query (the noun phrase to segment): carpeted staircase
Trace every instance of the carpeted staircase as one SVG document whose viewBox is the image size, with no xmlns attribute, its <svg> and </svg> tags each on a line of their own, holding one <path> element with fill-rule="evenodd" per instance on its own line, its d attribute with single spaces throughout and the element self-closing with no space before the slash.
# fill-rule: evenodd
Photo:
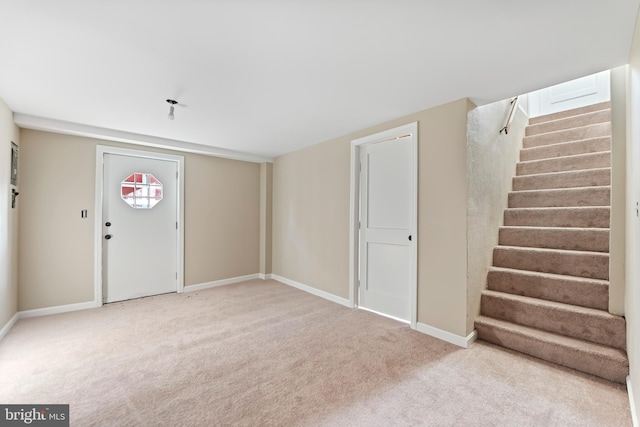
<svg viewBox="0 0 640 427">
<path fill-rule="evenodd" d="M 610 380 L 624 383 L 628 372 L 625 319 L 608 313 L 610 186 L 610 103 L 602 103 L 573 110 L 532 118 L 526 132 L 520 157 L 504 216 L 504 226 L 499 229 L 499 246 L 494 248 L 493 264 L 488 273 L 488 288 L 482 292 L 481 314 L 474 323 L 480 339 Z"/>
</svg>

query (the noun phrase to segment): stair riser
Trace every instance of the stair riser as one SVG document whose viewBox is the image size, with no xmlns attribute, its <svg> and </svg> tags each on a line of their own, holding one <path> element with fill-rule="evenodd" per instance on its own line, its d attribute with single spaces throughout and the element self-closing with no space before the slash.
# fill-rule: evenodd
<svg viewBox="0 0 640 427">
<path fill-rule="evenodd" d="M 493 266 L 488 273 L 486 290 L 482 291 L 481 312 L 475 324 L 480 339 L 610 380 L 624 383 L 630 369 L 624 350 L 626 346 L 626 326 L 624 318 L 608 314 L 609 232 L 611 181 L 611 115 L 609 102 L 532 119 L 526 130 L 512 191 L 508 196 L 508 208 L 504 213 L 504 226 L 499 229 L 499 245 L 493 250 Z"/>
<path fill-rule="evenodd" d="M 572 348 L 567 348 L 557 344 L 544 342 L 507 330 L 494 328 L 476 321 L 475 326 L 479 339 L 554 363 L 612 381 L 624 384 L 629 371 L 627 364 L 595 356 L 587 352 Z"/>
<path fill-rule="evenodd" d="M 493 266 L 500 267 L 572 276 L 608 280 L 609 270 L 609 255 L 604 253 L 578 252 L 564 252 L 549 250 L 532 250 L 524 248 L 508 248 L 500 246 L 494 248 L 493 257 Z"/>
<path fill-rule="evenodd" d="M 609 317 L 586 314 L 579 312 L 530 304 L 520 301 L 504 299 L 482 294 L 481 315 L 490 317 L 551 332 L 621 349 L 625 349 L 626 343 L 626 327 L 624 319 L 620 317 Z"/>
<path fill-rule="evenodd" d="M 605 102 L 582 107 L 576 109 L 563 111 L 546 115 L 535 117 L 530 118 L 529 125 L 533 125 L 549 121 L 554 121 L 563 118 L 575 116 L 587 113 L 611 108 L 611 103 L 608 101 Z"/>
<path fill-rule="evenodd" d="M 602 310 L 608 310 L 608 286 L 596 281 L 544 276 L 525 272 L 511 271 L 497 271 L 493 270 L 488 273 L 488 289 L 495 291 L 524 296 Z"/>
<path fill-rule="evenodd" d="M 610 208 L 606 207 L 594 207 L 575 209 L 570 208 L 552 209 L 507 209 L 504 213 L 504 226 L 532 226 L 565 227 L 607 228 L 610 226 Z"/>
<path fill-rule="evenodd" d="M 611 118 L 610 110 L 602 110 L 600 111 L 592 112 L 579 115 L 541 123 L 527 126 L 525 133 L 526 136 L 538 135 L 539 134 L 551 132 L 600 123 L 609 122 Z"/>
<path fill-rule="evenodd" d="M 531 247 L 542 248 L 600 252 L 609 252 L 609 229 L 602 230 L 596 229 L 587 230 L 560 229 L 502 228 L 499 232 L 499 244 L 506 246 Z"/>
<path fill-rule="evenodd" d="M 611 157 L 610 152 L 601 152 L 582 155 L 539 160 L 527 162 L 521 162 L 516 165 L 516 175 L 519 176 L 548 173 L 572 171 L 601 168 L 609 168 L 611 165 Z"/>
<path fill-rule="evenodd" d="M 610 187 L 584 187 L 586 188 L 546 190 L 534 191 L 512 192 L 508 196 L 508 208 L 514 208 L 541 207 L 569 207 L 592 206 L 610 206 Z"/>
<path fill-rule="evenodd" d="M 546 189 L 583 187 L 600 186 L 606 186 L 610 185 L 610 168 L 598 169 L 582 171 L 556 173 L 537 175 L 532 175 L 518 176 L 513 178 L 513 190 L 516 191 Z"/>
<path fill-rule="evenodd" d="M 529 136 L 525 136 L 523 140 L 523 148 L 529 148 L 553 144 L 575 141 L 597 137 L 610 136 L 611 132 L 610 123 L 601 123 L 592 125 L 536 135 Z"/>
<path fill-rule="evenodd" d="M 607 151 L 611 151 L 611 142 L 610 137 L 601 137 L 573 142 L 550 145 L 521 150 L 520 157 L 520 161 L 528 161 L 552 158 Z"/>
</svg>

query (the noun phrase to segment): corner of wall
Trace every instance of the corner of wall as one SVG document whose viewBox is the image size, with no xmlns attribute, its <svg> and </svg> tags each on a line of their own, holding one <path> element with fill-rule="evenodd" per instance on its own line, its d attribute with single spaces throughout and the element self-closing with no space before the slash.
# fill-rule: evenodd
<svg viewBox="0 0 640 427">
<path fill-rule="evenodd" d="M 477 105 L 472 101 L 468 98 L 466 98 L 467 108 L 467 114 L 476 108 L 477 108 Z"/>
<path fill-rule="evenodd" d="M 14 321 L 17 312 L 18 302 L 18 281 L 17 272 L 18 224 L 19 198 L 15 207 L 11 207 L 11 190 L 18 190 L 19 180 L 16 186 L 10 183 L 10 168 L 6 167 L 11 163 L 11 142 L 20 145 L 20 132 L 13 119 L 13 113 L 4 102 L 0 99 L 0 165 L 3 172 L 0 176 L 0 237 L 0 276 L 0 329 Z"/>
<path fill-rule="evenodd" d="M 272 273 L 272 213 L 273 163 L 262 163 L 260 166 L 260 268 L 259 273 L 263 275 L 268 275 Z"/>
<path fill-rule="evenodd" d="M 640 263 L 638 259 L 640 252 L 640 220 L 635 215 L 626 215 L 625 228 L 626 238 L 625 247 L 626 251 L 625 258 L 625 293 L 626 297 L 625 306 L 625 311 L 627 326 L 627 352 L 629 360 L 630 378 L 629 383 L 635 391 L 633 401 L 629 402 L 635 414 L 640 408 L 640 355 L 640 310 L 636 302 L 640 299 Z M 636 201 L 640 200 L 640 151 L 634 141 L 640 140 L 640 12 L 636 17 L 636 26 L 632 42 L 627 79 L 627 104 L 626 177 L 627 213 Z"/>
<path fill-rule="evenodd" d="M 626 191 L 626 175 L 627 105 L 627 82 L 628 66 L 622 66 L 610 71 L 611 97 L 611 191 L 610 237 L 609 292 L 609 312 L 618 315 L 625 315 L 625 256 L 626 234 L 625 213 L 627 208 Z"/>
</svg>

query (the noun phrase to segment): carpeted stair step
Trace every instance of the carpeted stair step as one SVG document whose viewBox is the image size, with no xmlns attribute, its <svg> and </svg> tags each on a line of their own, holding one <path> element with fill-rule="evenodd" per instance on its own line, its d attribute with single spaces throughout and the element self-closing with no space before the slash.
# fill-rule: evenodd
<svg viewBox="0 0 640 427">
<path fill-rule="evenodd" d="M 525 131 L 525 135 L 528 136 L 569 129 L 594 124 L 608 122 L 611 120 L 611 113 L 610 109 L 605 109 L 603 110 L 595 111 L 544 122 L 527 126 Z"/>
<path fill-rule="evenodd" d="M 596 187 L 587 187 L 535 190 L 513 191 L 508 194 L 508 208 L 514 208 L 541 207 L 565 207 L 588 206 L 610 206 L 610 186 L 598 186 Z"/>
<path fill-rule="evenodd" d="M 554 363 L 612 381 L 624 384 L 629 371 L 629 367 L 626 353 L 622 350 L 552 333 L 483 316 L 479 316 L 476 320 L 475 325 L 479 339 L 545 360 Z"/>
<path fill-rule="evenodd" d="M 608 300 L 609 284 L 607 280 L 602 280 L 577 277 L 495 267 L 490 267 L 487 280 L 488 290 L 524 296 L 602 310 L 608 310 Z"/>
<path fill-rule="evenodd" d="M 608 228 L 610 223 L 610 207 L 552 207 L 548 208 L 518 208 L 506 209 L 504 212 L 504 226 L 534 226 L 565 227 L 596 228 Z"/>
<path fill-rule="evenodd" d="M 535 160 L 519 162 L 516 166 L 516 175 L 518 176 L 547 173 L 580 170 L 600 168 L 607 168 L 611 166 L 611 153 L 607 151 L 605 152 L 600 152 L 574 155 L 555 158 Z"/>
<path fill-rule="evenodd" d="M 543 248 L 599 252 L 609 252 L 609 229 L 599 228 L 578 228 L 556 227 L 521 227 L 505 226 L 499 228 L 499 245 L 510 246 Z"/>
<path fill-rule="evenodd" d="M 529 148 L 553 144 L 561 143 L 611 135 L 611 126 L 609 122 L 589 125 L 568 129 L 528 136 L 523 137 L 523 148 Z"/>
<path fill-rule="evenodd" d="M 605 280 L 609 280 L 609 254 L 600 252 L 577 251 L 554 249 L 546 249 L 526 247 L 502 246 L 495 246 L 493 253 L 493 266 L 515 269 L 581 277 Z"/>
<path fill-rule="evenodd" d="M 525 149 L 522 149 L 520 153 L 520 161 L 527 161 L 544 159 L 583 154 L 606 151 L 611 151 L 611 139 L 608 135 L 604 137 L 600 137 L 568 142 L 560 143 Z"/>
<path fill-rule="evenodd" d="M 623 317 L 613 315 L 604 310 L 600 310 L 522 296 L 492 291 L 484 289 L 482 296 L 481 315 L 575 338 L 621 349 L 626 349 L 626 325 Z"/>
<path fill-rule="evenodd" d="M 626 352 L 626 326 L 624 318 L 609 313 L 609 254 L 611 179 L 611 104 L 607 102 L 532 119 L 526 129 L 512 190 L 508 195 L 508 207 L 504 212 L 504 225 L 499 230 L 499 245 L 493 248 L 493 263 L 487 274 L 487 289 L 482 291 L 480 314 L 476 322 L 478 338 L 611 380 L 624 383 L 629 370 Z"/>
<path fill-rule="evenodd" d="M 574 116 L 587 113 L 611 108 L 611 103 L 608 101 L 606 101 L 601 103 L 590 105 L 573 109 L 530 118 L 529 121 L 529 125 L 533 125 L 544 122 L 557 120 L 562 118 Z"/>
<path fill-rule="evenodd" d="M 600 186 L 610 186 L 611 168 L 600 168 L 598 169 L 592 169 L 562 172 L 558 172 L 530 175 L 517 176 L 513 178 L 513 191 L 544 189 L 581 187 Z"/>
</svg>

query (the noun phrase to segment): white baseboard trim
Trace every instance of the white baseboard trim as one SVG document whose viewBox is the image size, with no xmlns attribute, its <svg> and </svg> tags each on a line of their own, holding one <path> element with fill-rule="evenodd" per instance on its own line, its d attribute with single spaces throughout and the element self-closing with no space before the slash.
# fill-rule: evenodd
<svg viewBox="0 0 640 427">
<path fill-rule="evenodd" d="M 13 326 L 17 321 L 20 318 L 19 313 L 15 313 L 13 317 L 0 329 L 0 341 L 5 337 Z"/>
<path fill-rule="evenodd" d="M 301 290 L 319 297 L 323 298 L 332 302 L 340 304 L 345 306 L 351 308 L 349 300 L 321 290 L 312 287 L 295 281 L 272 273 L 271 277 L 272 279 L 287 285 Z"/>
<path fill-rule="evenodd" d="M 20 319 L 44 316 L 69 312 L 88 309 L 96 308 L 97 306 L 95 301 L 90 301 L 88 302 L 78 303 L 65 305 L 42 308 L 39 309 L 27 310 L 19 312 L 18 315 Z"/>
<path fill-rule="evenodd" d="M 633 427 L 640 427 L 640 424 L 638 418 L 638 413 L 635 402 L 634 393 L 630 376 L 626 376 L 626 383 L 627 387 L 631 413 L 632 419 L 632 423 Z"/>
<path fill-rule="evenodd" d="M 265 280 L 271 280 L 273 275 L 271 274 L 266 274 L 260 273 L 259 276 L 260 279 Z"/>
<path fill-rule="evenodd" d="M 434 337 L 458 346 L 464 348 L 468 348 L 477 338 L 477 331 L 475 330 L 470 334 L 466 337 L 460 336 L 428 325 L 423 323 L 418 322 L 417 325 L 416 330 L 423 333 Z"/>
<path fill-rule="evenodd" d="M 102 306 L 95 301 L 49 307 L 39 309 L 27 310 L 18 312 L 0 331 L 0 341 L 18 319 L 44 316 L 94 308 Z M 184 287 L 184 292 L 191 292 L 241 282 L 260 278 L 260 274 L 254 274 L 243 276 Z"/>
<path fill-rule="evenodd" d="M 185 286 L 182 292 L 191 292 L 203 290 L 216 287 L 228 285 L 250 280 L 259 279 L 260 275 L 257 273 L 254 274 L 225 279 L 209 282 L 193 285 Z"/>
</svg>

